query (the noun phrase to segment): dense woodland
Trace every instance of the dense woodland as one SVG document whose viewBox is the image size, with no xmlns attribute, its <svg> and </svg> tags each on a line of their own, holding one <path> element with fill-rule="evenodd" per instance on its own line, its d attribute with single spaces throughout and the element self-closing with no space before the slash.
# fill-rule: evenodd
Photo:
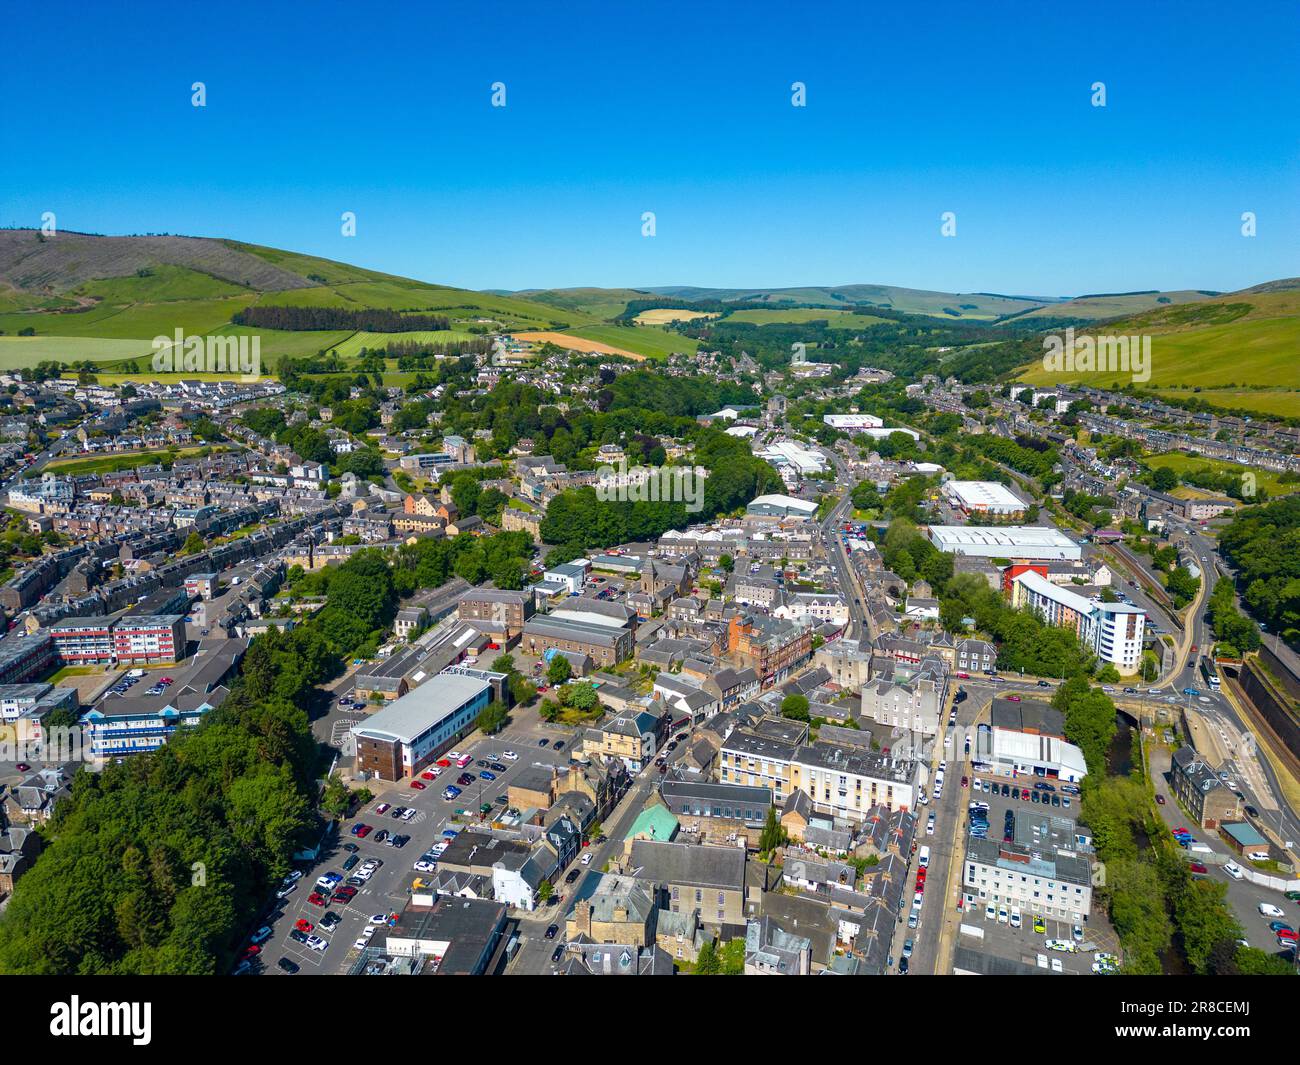
<svg viewBox="0 0 1300 1065">
<path fill-rule="evenodd" d="M 254 305 L 232 314 L 231 322 L 237 325 L 291 331 L 358 330 L 377 332 L 401 332 L 447 330 L 451 322 L 446 316 L 417 313 L 406 314 L 381 308 L 353 309 L 338 307 L 314 307 Z"/>
</svg>

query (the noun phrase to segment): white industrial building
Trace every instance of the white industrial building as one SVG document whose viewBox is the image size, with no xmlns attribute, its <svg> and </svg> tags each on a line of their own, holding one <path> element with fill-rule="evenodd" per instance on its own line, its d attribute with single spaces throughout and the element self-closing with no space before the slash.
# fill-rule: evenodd
<svg viewBox="0 0 1300 1065">
<path fill-rule="evenodd" d="M 824 423 L 834 428 L 847 431 L 868 429 L 881 427 L 884 423 L 879 417 L 868 414 L 827 414 L 822 417 Z"/>
<path fill-rule="evenodd" d="M 789 469 L 801 476 L 823 472 L 827 469 L 827 460 L 821 452 L 810 449 L 794 441 L 784 440 L 772 444 L 756 453 L 758 457 L 763 458 L 777 467 L 778 471 Z"/>
<path fill-rule="evenodd" d="M 989 481 L 950 480 L 942 487 L 950 504 L 968 514 L 985 514 L 998 517 L 1013 518 L 1023 517 L 1027 504 L 1001 483 Z"/>
<path fill-rule="evenodd" d="M 1000 527 L 935 525 L 928 528 L 929 539 L 939 550 L 962 555 L 989 558 L 1060 560 L 1079 561 L 1082 557 L 1082 546 L 1054 528 L 1046 526 L 1014 526 Z"/>
<path fill-rule="evenodd" d="M 1064 715 L 1046 703 L 995 698 L 990 709 L 990 726 L 979 726 L 973 761 L 989 764 L 998 775 L 1014 777 L 1037 777 L 1077 783 L 1087 775 L 1086 761 L 1080 748 L 1066 741 L 1064 734 Z"/>
<path fill-rule="evenodd" d="M 752 516 L 769 517 L 788 517 L 808 519 L 814 517 L 818 508 L 816 503 L 782 494 L 767 494 L 755 498 L 747 507 L 747 513 Z"/>
</svg>

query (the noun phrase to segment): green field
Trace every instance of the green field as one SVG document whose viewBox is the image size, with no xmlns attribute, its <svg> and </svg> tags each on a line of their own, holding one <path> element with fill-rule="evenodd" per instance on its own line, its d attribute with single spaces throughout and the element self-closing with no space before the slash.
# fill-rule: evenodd
<svg viewBox="0 0 1300 1065">
<path fill-rule="evenodd" d="M 595 341 L 636 353 L 652 359 L 664 359 L 674 352 L 694 353 L 699 348 L 699 341 L 658 327 L 650 326 L 624 327 L 605 325 L 563 330 L 568 334 Z"/>
<path fill-rule="evenodd" d="M 1149 469 L 1164 467 L 1172 469 L 1179 477 L 1194 469 L 1210 468 L 1216 473 L 1230 473 L 1238 477 L 1249 472 L 1255 475 L 1257 485 L 1273 496 L 1296 492 L 1300 485 L 1280 483 L 1277 473 L 1220 460 L 1178 452 L 1146 456 L 1140 462 Z"/>
<path fill-rule="evenodd" d="M 827 321 L 830 328 L 855 329 L 887 321 L 874 315 L 856 314 L 846 310 L 808 308 L 793 308 L 786 310 L 766 310 L 746 309 L 733 312 L 723 320 L 730 322 L 744 322 L 762 325 L 785 323 L 800 324 L 815 321 Z"/>
<path fill-rule="evenodd" d="M 442 344 L 467 341 L 476 338 L 474 334 L 458 330 L 440 330 L 438 331 L 416 331 L 397 333 L 382 333 L 358 331 L 346 340 L 332 346 L 331 350 L 335 351 L 341 356 L 356 356 L 362 348 L 384 348 L 391 343 L 419 343 Z"/>
<path fill-rule="evenodd" d="M 20 369 L 33 366 L 42 361 L 56 360 L 66 362 L 86 361 L 113 362 L 130 358 L 149 358 L 153 352 L 148 341 L 55 336 L 21 337 L 0 336 L 0 370 Z"/>
<path fill-rule="evenodd" d="M 514 297 L 535 301 L 564 311 L 566 315 L 584 315 L 603 320 L 612 319 L 624 313 L 631 300 L 654 298 L 652 293 L 631 289 L 573 288 L 550 290 L 529 290 L 513 293 Z"/>
<path fill-rule="evenodd" d="M 1139 384 L 1175 396 L 1193 396 L 1208 403 L 1278 415 L 1300 415 L 1300 388 L 1296 387 L 1295 361 L 1300 351 L 1300 290 L 1286 289 L 1275 291 L 1234 293 L 1221 298 L 1166 307 L 1097 327 L 1098 334 L 1151 337 L 1150 380 Z M 1096 387 L 1124 386 L 1132 375 L 1109 370 L 1058 374 L 1044 369 L 1040 360 L 1024 368 L 1018 378 L 1034 385 L 1083 380 Z"/>
<path fill-rule="evenodd" d="M 204 445 L 172 449 L 157 449 L 80 457 L 52 461 L 44 468 L 48 471 L 56 472 L 64 476 L 73 476 L 121 471 L 156 462 L 160 457 L 173 454 L 179 459 L 205 451 Z M 209 449 L 212 453 L 230 449 L 222 447 L 213 447 Z"/>
<path fill-rule="evenodd" d="M 22 328 L 33 327 L 38 336 L 62 336 L 149 340 L 158 335 L 171 335 L 178 326 L 187 334 L 203 334 L 229 323 L 232 315 L 252 302 L 256 298 L 248 294 L 229 298 L 163 301 L 155 303 L 117 304 L 101 303 L 85 312 L 52 314 L 15 313 L 0 315 L 0 330 L 7 334 L 17 334 Z"/>
<path fill-rule="evenodd" d="M 119 362 L 151 356 L 151 339 L 181 330 L 188 335 L 252 335 L 255 330 L 233 326 L 231 316 L 249 305 L 338 307 L 446 315 L 454 327 L 446 332 L 403 334 L 404 339 L 455 341 L 470 337 L 469 326 L 548 330 L 599 324 L 600 318 L 575 307 L 562 308 L 511 296 L 479 292 L 408 279 L 292 252 L 229 241 L 178 237 L 102 237 L 80 234 L 56 243 L 42 243 L 35 233 L 14 230 L 0 233 L 0 277 L 35 258 L 39 265 L 40 289 L 0 284 L 0 369 L 21 368 L 43 360 Z M 349 343 L 342 355 L 387 341 L 374 333 L 353 338 L 353 331 L 289 332 L 260 328 L 262 358 L 267 368 L 283 357 L 304 357 Z M 33 328 L 35 338 L 17 338 L 18 332 Z"/>
<path fill-rule="evenodd" d="M 1197 390 L 1175 389 L 1157 389 L 1160 395 L 1173 399 L 1195 398 L 1210 404 L 1228 409 L 1241 409 L 1279 417 L 1300 417 L 1300 389 L 1203 389 Z"/>
</svg>

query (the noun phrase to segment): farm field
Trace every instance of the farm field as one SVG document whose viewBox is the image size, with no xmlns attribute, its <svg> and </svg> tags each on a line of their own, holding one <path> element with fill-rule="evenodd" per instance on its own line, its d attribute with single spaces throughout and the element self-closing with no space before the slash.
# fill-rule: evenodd
<svg viewBox="0 0 1300 1065">
<path fill-rule="evenodd" d="M 1105 324 L 1104 334 L 1151 337 L 1151 373 L 1146 388 L 1186 397 L 1195 388 L 1195 397 L 1209 403 L 1279 415 L 1300 415 L 1300 392 L 1285 387 L 1295 382 L 1295 359 L 1300 350 L 1300 289 L 1285 288 L 1265 291 L 1248 290 L 1213 299 L 1166 307 Z M 1034 385 L 1084 379 L 1096 387 L 1128 384 L 1129 375 L 1110 371 L 1059 374 L 1044 370 L 1040 359 L 1023 368 L 1018 378 Z M 1258 392 L 1249 386 L 1265 386 Z"/>
<path fill-rule="evenodd" d="M 430 330 L 395 333 L 385 333 L 358 331 L 343 341 L 332 344 L 329 349 L 335 351 L 341 356 L 354 356 L 359 354 L 362 348 L 381 349 L 392 343 L 436 343 L 441 344 L 465 341 L 476 339 L 475 335 L 461 330 Z"/>
<path fill-rule="evenodd" d="M 1172 469 L 1181 476 L 1191 470 L 1209 468 L 1218 473 L 1226 472 L 1238 476 L 1249 472 L 1255 475 L 1258 486 L 1267 490 L 1270 495 L 1275 496 L 1298 491 L 1300 485 L 1283 483 L 1275 471 L 1259 469 L 1238 464 L 1179 452 L 1145 456 L 1140 463 L 1150 469 L 1164 467 Z M 1189 492 L 1197 492 L 1193 487 Z"/>
<path fill-rule="evenodd" d="M 260 350 L 264 370 L 272 369 L 275 360 L 281 357 L 299 358 L 317 355 L 320 351 L 330 351 L 345 342 L 353 335 L 352 331 L 292 331 L 240 326 L 229 324 L 211 331 L 213 335 L 228 336 L 257 335 L 261 337 Z"/>
<path fill-rule="evenodd" d="M 0 370 L 10 370 L 33 366 L 42 361 L 55 360 L 65 362 L 87 361 L 110 362 L 133 358 L 146 358 L 152 355 L 150 341 L 56 336 L 17 337 L 0 336 Z"/>
<path fill-rule="evenodd" d="M 656 308 L 639 313 L 633 320 L 638 326 L 661 326 L 677 321 L 688 321 L 698 319 L 711 319 L 719 317 L 719 312 L 710 312 L 696 311 L 689 308 Z"/>
<path fill-rule="evenodd" d="M 232 314 L 253 302 L 254 295 L 242 295 L 238 297 L 165 301 L 153 303 L 117 304 L 101 303 L 86 311 L 74 313 L 46 314 L 16 313 L 0 315 L 0 330 L 14 335 L 27 326 L 34 328 L 38 336 L 52 336 L 150 340 L 157 335 L 171 335 L 178 327 L 188 334 L 203 334 L 229 323 Z"/>
<path fill-rule="evenodd" d="M 675 352 L 693 353 L 699 348 L 699 341 L 655 326 L 629 328 L 611 325 L 583 327 L 566 331 L 573 335 L 629 351 L 651 359 L 663 359 Z"/>
<path fill-rule="evenodd" d="M 588 340 L 580 335 L 547 331 L 539 332 L 522 332 L 514 334 L 517 339 L 536 344 L 551 343 L 575 352 L 617 355 L 639 361 L 646 357 L 625 347 L 617 347 L 599 340 L 592 339 Z M 619 333 L 630 332 L 629 330 L 612 327 Z"/>
<path fill-rule="evenodd" d="M 746 322 L 758 325 L 785 323 L 799 324 L 814 321 L 827 321 L 830 328 L 854 329 L 880 323 L 887 320 L 874 315 L 858 314 L 841 309 L 803 308 L 793 308 L 786 310 L 746 309 L 733 312 L 725 320 L 733 322 Z"/>
</svg>

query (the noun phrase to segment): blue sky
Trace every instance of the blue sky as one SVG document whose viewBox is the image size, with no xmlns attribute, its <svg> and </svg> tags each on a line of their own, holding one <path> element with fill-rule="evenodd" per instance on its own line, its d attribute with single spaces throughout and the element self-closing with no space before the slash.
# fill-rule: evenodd
<svg viewBox="0 0 1300 1065">
<path fill-rule="evenodd" d="M 6 12 L 10 41 L 0 78 L 9 123 L 0 170 L 0 225 L 33 225 L 53 210 L 61 228 L 109 233 L 162 232 L 234 237 L 438 282 L 480 288 L 691 284 L 709 286 L 882 283 L 946 290 L 1048 295 L 1158 288 L 1232 289 L 1300 273 L 1300 15 L 1296 4 L 1053 4 L 689 3 L 443 3 L 186 5 L 141 3 L 43 4 Z M 1241 212 L 1257 213 L 1258 237 L 1241 237 Z M 357 213 L 357 236 L 340 236 L 341 212 Z M 490 107 L 491 83 L 505 82 L 507 107 Z M 207 84 L 207 107 L 190 106 L 192 82 Z M 791 107 L 792 82 L 807 84 L 807 107 Z M 1092 82 L 1106 83 L 1107 107 L 1090 106 Z M 940 237 L 940 215 L 955 212 L 957 236 Z M 641 236 L 642 212 L 656 213 L 656 236 Z"/>
</svg>

